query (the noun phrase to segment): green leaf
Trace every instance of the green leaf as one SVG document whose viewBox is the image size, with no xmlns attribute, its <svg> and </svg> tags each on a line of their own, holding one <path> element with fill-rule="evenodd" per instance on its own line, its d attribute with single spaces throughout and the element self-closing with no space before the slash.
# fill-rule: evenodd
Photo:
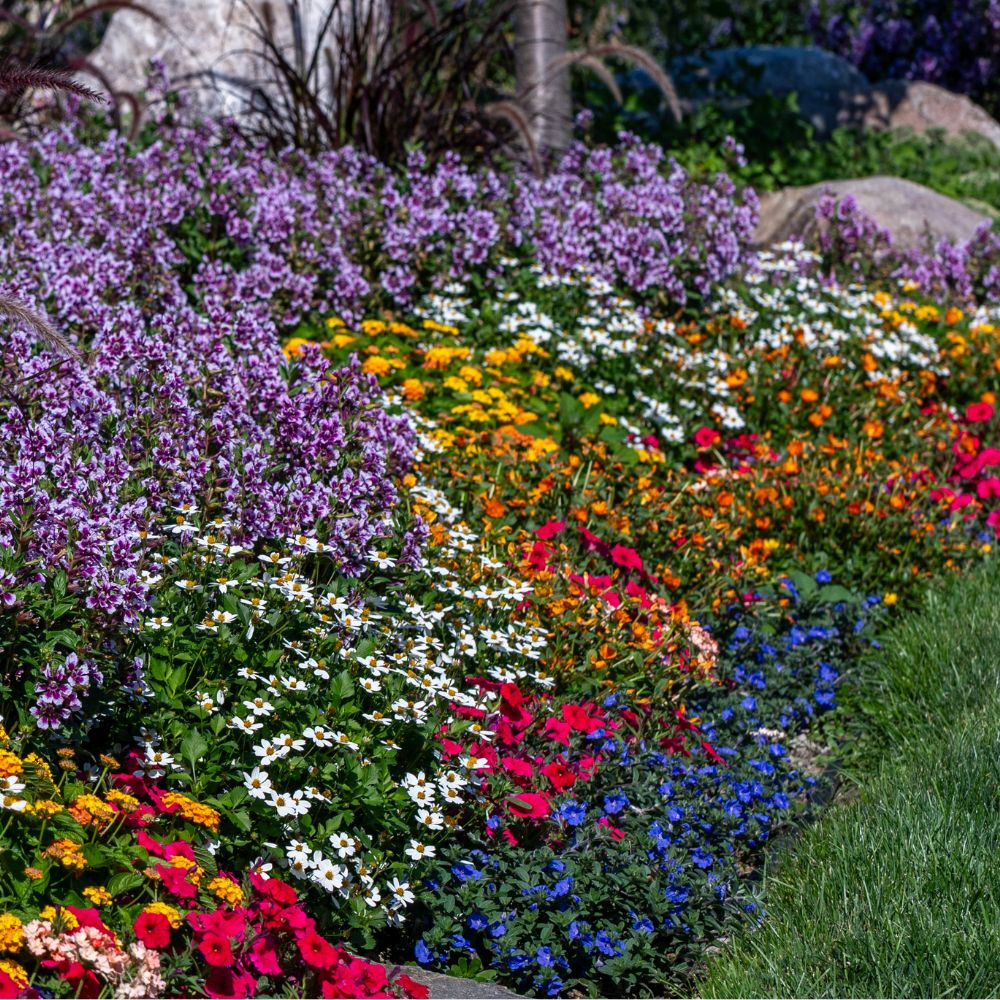
<svg viewBox="0 0 1000 1000">
<path fill-rule="evenodd" d="M 134 872 L 121 872 L 111 877 L 107 882 L 106 886 L 108 891 L 111 896 L 116 898 L 122 895 L 140 887 L 144 884 L 145 880 L 141 874 Z"/>
<path fill-rule="evenodd" d="M 209 748 L 209 744 L 199 731 L 193 729 L 182 741 L 180 746 L 182 755 L 185 760 L 190 763 L 193 771 L 197 762 L 202 758 Z"/>
</svg>

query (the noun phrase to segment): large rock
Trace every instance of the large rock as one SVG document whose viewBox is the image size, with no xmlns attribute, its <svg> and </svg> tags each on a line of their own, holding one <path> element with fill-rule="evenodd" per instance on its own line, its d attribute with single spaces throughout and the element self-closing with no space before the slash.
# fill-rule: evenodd
<svg viewBox="0 0 1000 1000">
<path fill-rule="evenodd" d="M 429 1000 L 516 1000 L 521 996 L 501 986 L 488 982 L 449 976 L 430 971 L 417 966 L 405 966 L 397 969 L 419 983 L 427 987 L 429 991 Z M 392 972 L 393 967 L 386 966 L 387 972 Z"/>
<path fill-rule="evenodd" d="M 679 57 L 669 64 L 683 102 L 690 108 L 710 100 L 730 106 L 738 105 L 753 97 L 768 94 L 784 96 L 795 92 L 801 113 L 822 137 L 841 125 L 880 130 L 906 128 L 918 133 L 939 128 L 950 136 L 972 131 L 987 137 L 1000 151 L 1000 124 L 968 98 L 923 81 L 884 81 L 872 84 L 854 66 L 836 54 L 814 47 L 760 46 L 709 51 L 700 57 Z"/>
<path fill-rule="evenodd" d="M 827 133 L 837 126 L 839 113 L 845 102 L 851 102 L 855 94 L 867 90 L 870 81 L 843 57 L 817 47 L 756 46 L 713 50 L 696 57 L 678 57 L 670 62 L 669 68 L 682 99 L 694 105 L 711 100 L 731 106 L 746 98 L 768 94 L 797 94 L 800 111 L 821 135 Z"/>
<path fill-rule="evenodd" d="M 991 220 L 960 203 L 921 185 L 895 177 L 878 176 L 858 179 L 826 182 L 804 187 L 788 188 L 761 197 L 760 216 L 753 241 L 759 247 L 772 246 L 792 238 L 809 239 L 816 236 L 820 224 L 816 217 L 816 208 L 823 196 L 831 193 L 838 201 L 848 194 L 853 195 L 860 209 L 880 226 L 890 232 L 896 245 L 905 249 L 926 247 L 928 238 L 934 243 L 942 239 L 958 242 L 970 239 L 980 225 Z"/>
<path fill-rule="evenodd" d="M 144 88 L 149 60 L 155 57 L 163 62 L 171 83 L 187 89 L 196 108 L 215 113 L 234 113 L 246 109 L 251 87 L 267 87 L 269 72 L 262 57 L 259 26 L 255 15 L 263 5 L 257 0 L 143 0 L 142 6 L 156 14 L 159 21 L 127 8 L 114 14 L 99 46 L 91 55 L 91 60 L 105 75 L 114 91 L 136 92 Z M 329 6 L 329 0 L 300 0 L 301 35 L 308 58 Z M 275 1 L 275 40 L 289 57 L 294 53 L 294 34 L 285 3 Z"/>
<path fill-rule="evenodd" d="M 854 97 L 854 106 L 845 106 L 840 115 L 840 123 L 878 129 L 910 129 L 918 134 L 938 128 L 951 137 L 968 132 L 978 133 L 993 143 L 1000 151 L 1000 124 L 984 110 L 964 95 L 956 94 L 934 84 L 922 81 L 887 81 L 875 85 Z"/>
</svg>

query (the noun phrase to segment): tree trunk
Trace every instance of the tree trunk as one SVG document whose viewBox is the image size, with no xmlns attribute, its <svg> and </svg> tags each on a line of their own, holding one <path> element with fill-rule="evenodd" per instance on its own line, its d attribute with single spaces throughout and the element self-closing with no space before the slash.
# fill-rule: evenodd
<svg viewBox="0 0 1000 1000">
<path fill-rule="evenodd" d="M 515 64 L 519 102 L 526 111 L 532 136 L 539 151 L 561 152 L 569 145 L 572 137 L 571 104 L 569 73 L 567 66 L 554 71 L 549 68 L 555 59 L 566 54 L 568 48 L 566 0 L 518 0 L 515 12 Z"/>
</svg>

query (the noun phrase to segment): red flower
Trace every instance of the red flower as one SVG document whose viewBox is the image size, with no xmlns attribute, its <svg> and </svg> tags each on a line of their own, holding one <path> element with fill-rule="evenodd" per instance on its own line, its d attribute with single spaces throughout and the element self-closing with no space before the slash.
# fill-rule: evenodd
<svg viewBox="0 0 1000 1000">
<path fill-rule="evenodd" d="M 252 873 L 251 878 L 251 883 L 257 891 L 266 897 L 284 906 L 293 905 L 298 901 L 297 892 L 289 885 L 280 879 L 276 878 L 264 879 L 257 873 Z"/>
<path fill-rule="evenodd" d="M 102 988 L 102 984 L 95 974 L 78 962 L 73 962 L 60 972 L 60 978 L 71 986 L 73 996 L 80 998 L 96 998 L 100 996 Z"/>
<path fill-rule="evenodd" d="M 991 420 L 994 414 L 994 410 L 993 406 L 987 403 L 975 403 L 968 406 L 965 413 L 965 418 L 970 422 L 985 422 Z"/>
<path fill-rule="evenodd" d="M 250 952 L 250 960 L 259 973 L 263 975 L 279 975 L 282 971 L 274 945 L 269 936 L 262 936 L 255 940 Z"/>
<path fill-rule="evenodd" d="M 610 556 L 613 562 L 627 569 L 643 570 L 643 563 L 641 558 L 636 551 L 632 548 L 620 545 L 615 545 L 611 550 Z"/>
<path fill-rule="evenodd" d="M 564 764 L 555 760 L 540 769 L 540 773 L 550 781 L 557 793 L 573 786 L 577 779 L 575 774 Z"/>
<path fill-rule="evenodd" d="M 708 427 L 700 427 L 694 434 L 693 440 L 697 447 L 706 449 L 711 447 L 718 443 L 721 437 L 718 431 Z"/>
<path fill-rule="evenodd" d="M 987 499 L 1000 497 L 1000 479 L 993 477 L 982 479 L 977 485 L 977 493 L 980 499 Z"/>
<path fill-rule="evenodd" d="M 206 977 L 204 989 L 208 997 L 230 1000 L 237 998 L 252 997 L 255 993 L 257 982 L 248 972 L 235 972 L 231 969 L 218 967 L 211 970 Z"/>
<path fill-rule="evenodd" d="M 566 525 L 566 521 L 551 521 L 534 531 L 536 537 L 543 541 L 547 541 L 562 533 L 565 529 Z"/>
<path fill-rule="evenodd" d="M 501 761 L 504 771 L 513 776 L 516 782 L 518 779 L 525 780 L 532 778 L 534 774 L 534 768 L 529 762 L 512 756 L 504 756 Z"/>
<path fill-rule="evenodd" d="M 309 930 L 297 937 L 298 947 L 304 961 L 313 968 L 326 969 L 331 968 L 337 964 L 340 958 L 338 951 L 313 930 Z"/>
<path fill-rule="evenodd" d="M 199 951 L 210 965 L 218 967 L 225 967 L 232 964 L 233 958 L 230 942 L 226 938 L 214 933 L 209 933 L 204 935 L 198 946 Z"/>
<path fill-rule="evenodd" d="M 400 988 L 404 991 L 404 995 L 415 1000 L 426 1000 L 429 996 L 429 988 L 417 982 L 407 975 L 401 973 L 394 981 L 394 985 Z"/>
<path fill-rule="evenodd" d="M 513 797 L 508 800 L 508 807 L 512 813 L 520 818 L 540 819 L 549 814 L 550 810 L 548 795 L 541 793 L 530 793 L 526 792 Z"/>
<path fill-rule="evenodd" d="M 618 841 L 624 839 L 625 833 L 619 828 L 613 825 L 607 817 L 602 817 L 598 820 L 598 824 L 607 828 L 613 840 Z"/>
<path fill-rule="evenodd" d="M 142 912 L 136 919 L 133 925 L 133 929 L 137 937 L 147 948 L 156 949 L 164 948 L 170 944 L 171 927 L 167 917 L 160 913 Z"/>
<path fill-rule="evenodd" d="M 185 898 L 195 898 L 197 894 L 197 888 L 187 879 L 188 869 L 184 868 L 177 868 L 161 864 L 156 866 L 156 870 L 167 890 L 178 897 Z"/>
</svg>

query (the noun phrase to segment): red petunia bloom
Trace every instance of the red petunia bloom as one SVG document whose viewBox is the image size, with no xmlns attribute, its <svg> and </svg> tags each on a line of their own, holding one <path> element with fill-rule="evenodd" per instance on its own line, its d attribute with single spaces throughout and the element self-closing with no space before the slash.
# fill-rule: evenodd
<svg viewBox="0 0 1000 1000">
<path fill-rule="evenodd" d="M 625 568 L 642 571 L 644 567 L 642 559 L 638 554 L 635 549 L 625 546 L 619 545 L 615 545 L 611 550 L 610 556 L 612 561 Z"/>
<path fill-rule="evenodd" d="M 73 962 L 60 971 L 60 978 L 69 984 L 73 995 L 79 998 L 98 998 L 102 990 L 102 984 L 93 971 L 87 969 L 79 962 Z"/>
<path fill-rule="evenodd" d="M 548 541 L 564 531 L 566 527 L 566 521 L 551 521 L 536 530 L 535 533 L 536 537 L 543 541 Z"/>
<path fill-rule="evenodd" d="M 171 927 L 168 918 L 160 913 L 142 912 L 133 923 L 133 929 L 137 937 L 147 948 L 160 949 L 167 947 L 170 943 Z"/>
<path fill-rule="evenodd" d="M 404 991 L 405 995 L 416 1000 L 426 1000 L 429 996 L 429 989 L 424 985 L 417 982 L 407 975 L 401 974 L 394 980 L 394 984 L 399 987 Z"/>
<path fill-rule="evenodd" d="M 516 816 L 520 818 L 540 819 L 548 815 L 550 811 L 548 795 L 543 793 L 532 793 L 526 792 L 512 797 L 508 801 L 509 810 Z"/>
<path fill-rule="evenodd" d="M 177 868 L 166 865 L 157 865 L 156 870 L 163 884 L 169 892 L 181 898 L 195 898 L 197 894 L 197 889 L 188 879 L 188 868 Z"/>
<path fill-rule="evenodd" d="M 207 933 L 198 944 L 198 948 L 208 964 L 218 967 L 225 967 L 232 964 L 233 956 L 229 940 L 215 933 Z"/>
<path fill-rule="evenodd" d="M 297 944 L 303 960 L 310 966 L 320 969 L 329 969 L 337 964 L 340 956 L 338 951 L 323 938 L 312 930 L 308 930 L 297 937 Z"/>
<path fill-rule="evenodd" d="M 980 402 L 969 405 L 965 412 L 965 417 L 967 421 L 975 423 L 989 421 L 994 416 L 994 409 L 992 405 Z"/>
<path fill-rule="evenodd" d="M 250 961 L 261 975 L 280 975 L 282 971 L 275 946 L 270 936 L 260 936 L 254 942 L 250 951 Z"/>
<path fill-rule="evenodd" d="M 556 792 L 561 792 L 573 786 L 578 778 L 564 763 L 554 761 L 540 768 L 540 773 L 549 780 Z"/>
<path fill-rule="evenodd" d="M 700 427 L 694 434 L 693 438 L 694 442 L 697 447 L 706 449 L 712 447 L 720 441 L 721 437 L 718 431 L 708 427 Z"/>
</svg>

